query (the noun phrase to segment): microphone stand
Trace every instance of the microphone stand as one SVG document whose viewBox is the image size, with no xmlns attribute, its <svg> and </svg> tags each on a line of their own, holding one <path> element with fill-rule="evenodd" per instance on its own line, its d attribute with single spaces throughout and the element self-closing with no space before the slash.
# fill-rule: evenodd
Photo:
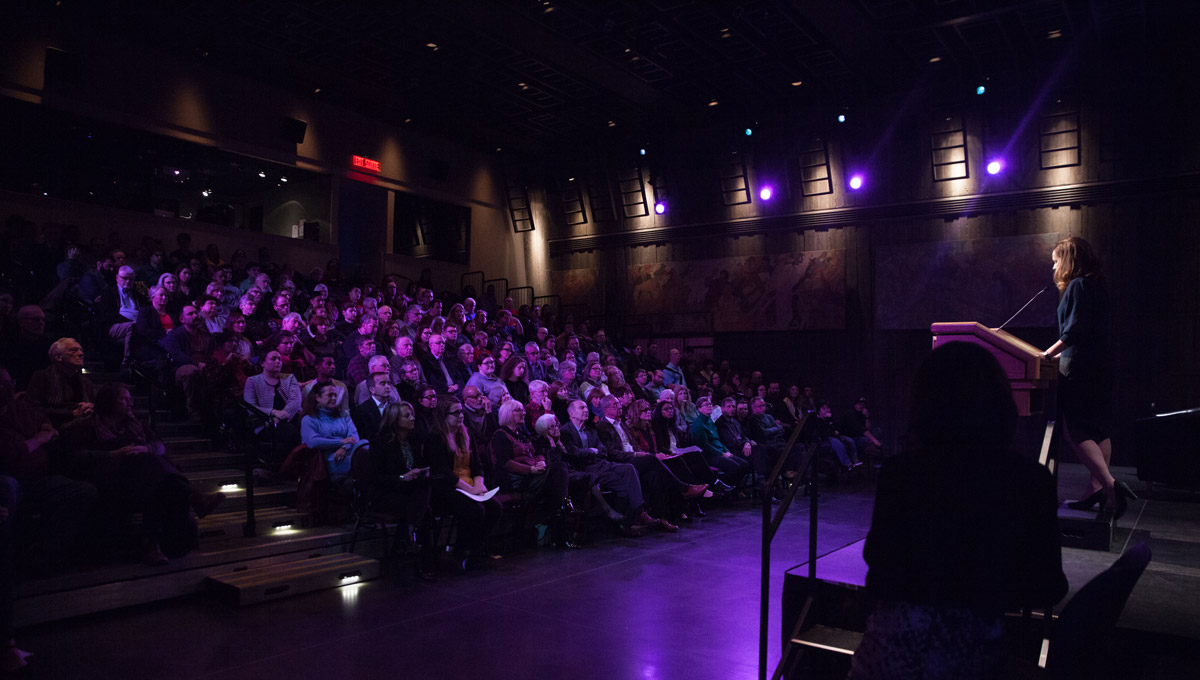
<svg viewBox="0 0 1200 680">
<path fill-rule="evenodd" d="M 1013 320 L 1031 304 L 1035 300 L 1049 288 L 1051 284 L 1048 284 L 1040 290 L 1032 297 L 1014 314 L 1006 321 L 994 330 L 998 331 L 1001 330 Z"/>
</svg>

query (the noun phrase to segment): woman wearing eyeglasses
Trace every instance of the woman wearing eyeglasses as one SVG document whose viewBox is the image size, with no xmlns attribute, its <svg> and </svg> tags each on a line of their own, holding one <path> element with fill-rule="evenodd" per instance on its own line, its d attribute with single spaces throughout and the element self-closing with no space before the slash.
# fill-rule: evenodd
<svg viewBox="0 0 1200 680">
<path fill-rule="evenodd" d="M 433 506 L 437 512 L 453 514 L 458 521 L 457 541 L 454 547 L 455 566 L 460 572 L 486 555 L 485 541 L 502 512 L 502 505 L 495 498 L 479 501 L 465 494 L 484 495 L 488 490 L 484 475 L 484 467 L 480 458 L 472 449 L 469 433 L 464 422 L 463 405 L 456 397 L 444 396 L 439 399 L 434 414 L 433 430 L 424 441 L 423 455 L 432 477 L 445 479 L 446 483 L 434 485 Z"/>
<path fill-rule="evenodd" d="M 467 384 L 475 387 L 488 398 L 494 410 L 499 407 L 505 395 L 509 394 L 508 389 L 502 379 L 496 374 L 497 360 L 489 356 L 485 356 L 480 360 L 478 370 L 473 374 Z"/>
</svg>

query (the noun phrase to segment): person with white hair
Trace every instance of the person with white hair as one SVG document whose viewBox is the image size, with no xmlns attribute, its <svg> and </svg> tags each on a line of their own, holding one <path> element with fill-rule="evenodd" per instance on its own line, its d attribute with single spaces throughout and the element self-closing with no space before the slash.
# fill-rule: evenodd
<svg viewBox="0 0 1200 680">
<path fill-rule="evenodd" d="M 367 362 L 367 377 L 356 384 L 354 392 L 354 404 L 359 406 L 372 398 L 372 389 L 371 384 L 375 375 L 383 374 L 386 378 L 385 383 L 387 387 L 388 400 L 394 402 L 402 400 L 395 386 L 391 381 L 391 366 L 387 357 L 382 355 L 373 355 Z"/>
<path fill-rule="evenodd" d="M 55 428 L 60 427 L 70 420 L 90 415 L 94 409 L 96 386 L 83 374 L 84 349 L 75 338 L 65 337 L 53 342 L 49 349 L 50 367 L 35 372 L 23 397 L 45 410 Z"/>
</svg>

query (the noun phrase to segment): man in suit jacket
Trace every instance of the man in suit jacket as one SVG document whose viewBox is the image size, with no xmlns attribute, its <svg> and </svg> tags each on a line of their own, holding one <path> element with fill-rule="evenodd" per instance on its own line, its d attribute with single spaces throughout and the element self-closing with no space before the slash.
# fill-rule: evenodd
<svg viewBox="0 0 1200 680">
<path fill-rule="evenodd" d="M 185 305 L 180 313 L 179 324 L 164 336 L 160 343 L 170 358 L 175 369 L 175 378 L 185 394 L 189 417 L 197 421 L 202 417 L 201 408 L 203 401 L 204 384 L 202 370 L 211 357 L 210 337 L 196 307 L 192 305 Z"/>
<path fill-rule="evenodd" d="M 115 286 L 104 289 L 95 307 L 95 313 L 100 324 L 105 330 L 109 338 L 123 346 L 123 360 L 127 362 L 130 358 L 131 343 L 135 322 L 137 321 L 139 308 L 147 302 L 138 293 L 134 285 L 136 279 L 134 269 L 129 266 L 123 266 L 118 269 Z"/>
<path fill-rule="evenodd" d="M 355 406 L 352 412 L 352 419 L 361 439 L 371 440 L 376 438 L 382 418 L 382 413 L 390 402 L 391 394 L 394 390 L 389 381 L 389 376 L 387 372 L 379 372 L 370 375 L 368 379 L 370 397 L 365 401 Z"/>
<path fill-rule="evenodd" d="M 588 422 L 588 406 L 581 400 L 575 400 L 568 408 L 569 422 L 561 426 L 561 438 L 565 450 L 564 459 L 571 469 L 594 474 L 602 491 L 612 491 L 630 506 L 625 519 L 635 528 L 657 525 L 667 528 L 663 522 L 650 516 L 645 509 L 645 502 L 638 473 L 632 464 L 611 462 L 597 432 Z"/>
<path fill-rule="evenodd" d="M 455 394 L 461 386 L 455 383 L 445 362 L 446 341 L 441 334 L 430 335 L 429 344 L 429 351 L 421 355 L 421 362 L 424 374 L 429 384 L 433 385 L 441 393 Z"/>
<path fill-rule="evenodd" d="M 641 452 L 634 449 L 631 438 L 621 422 L 621 407 L 619 398 L 610 394 L 601 400 L 600 407 L 603 415 L 597 424 L 596 429 L 602 444 L 608 452 L 610 460 L 631 464 L 636 468 L 647 494 L 653 497 L 662 496 L 667 499 L 673 494 L 678 494 L 687 500 L 702 496 L 707 489 L 707 485 L 691 485 L 681 480 L 652 452 Z"/>
</svg>

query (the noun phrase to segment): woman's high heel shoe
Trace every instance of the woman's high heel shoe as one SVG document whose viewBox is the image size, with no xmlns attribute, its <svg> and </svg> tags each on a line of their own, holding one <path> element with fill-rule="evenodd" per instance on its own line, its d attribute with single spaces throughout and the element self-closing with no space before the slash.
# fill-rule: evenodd
<svg viewBox="0 0 1200 680">
<path fill-rule="evenodd" d="M 1074 510 L 1086 511 L 1090 510 L 1100 501 L 1103 507 L 1103 502 L 1105 499 L 1106 492 L 1103 488 L 1081 500 L 1072 501 L 1067 503 L 1067 507 Z"/>
<path fill-rule="evenodd" d="M 1115 511 L 1113 515 L 1113 519 L 1119 519 L 1126 511 L 1128 505 L 1127 500 L 1138 500 L 1138 498 L 1128 485 L 1122 481 L 1116 480 L 1114 484 L 1115 506 Z"/>
</svg>

